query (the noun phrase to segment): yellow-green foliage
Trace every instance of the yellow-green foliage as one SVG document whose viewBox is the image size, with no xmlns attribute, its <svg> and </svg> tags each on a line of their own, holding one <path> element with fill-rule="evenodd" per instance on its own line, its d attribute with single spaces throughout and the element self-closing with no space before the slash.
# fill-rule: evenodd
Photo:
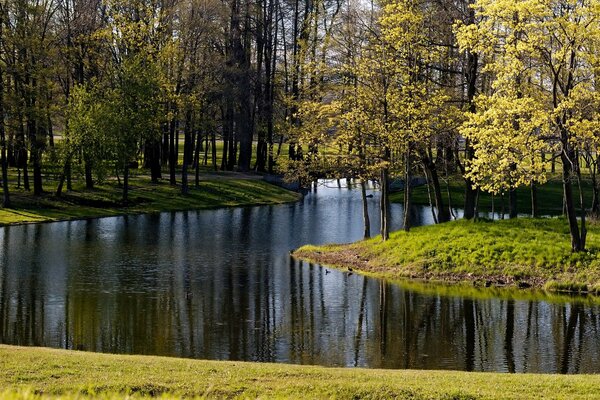
<svg viewBox="0 0 600 400">
<path fill-rule="evenodd" d="M 303 122 L 296 130 L 296 140 L 310 150 L 318 147 L 319 155 L 311 153 L 299 164 L 314 171 L 325 166 L 326 173 L 359 177 L 364 179 L 379 175 L 382 169 L 394 167 L 401 171 L 406 160 L 397 154 L 417 153 L 417 149 L 427 148 L 432 142 L 432 138 L 442 129 L 449 97 L 441 88 L 430 84 L 428 65 L 439 62 L 441 55 L 439 49 L 431 44 L 427 29 L 432 17 L 417 2 L 398 0 L 385 5 L 382 11 L 373 27 L 362 31 L 359 24 L 343 39 L 344 45 L 353 51 L 344 51 L 345 57 L 328 68 L 323 67 L 325 73 L 335 77 L 326 82 L 318 96 L 299 102 L 298 116 Z M 323 148 L 335 151 L 323 152 Z"/>
<path fill-rule="evenodd" d="M 545 182 L 547 170 L 540 155 L 546 152 L 560 153 L 565 162 L 576 163 L 574 152 L 597 151 L 599 142 L 597 133 L 600 125 L 598 106 L 600 99 L 596 78 L 600 65 L 597 52 L 600 35 L 600 3 L 596 1 L 553 0 L 541 2 L 536 0 L 477 0 L 473 5 L 476 23 L 469 25 L 457 24 L 456 29 L 458 42 L 462 49 L 479 55 L 483 71 L 492 86 L 475 100 L 476 112 L 467 112 L 467 120 L 460 131 L 473 145 L 475 156 L 467 165 L 467 175 L 476 185 L 489 192 L 501 192 L 534 182 Z"/>
<path fill-rule="evenodd" d="M 34 348 L 0 346 L 0 398 L 12 399 L 62 398 L 66 399 L 95 398 L 114 398 L 159 396 L 165 398 L 200 397 L 213 398 L 325 398 L 348 399 L 505 399 L 540 398 L 585 399 L 594 397 L 600 384 L 600 375 L 546 375 L 456 372 L 452 371 L 388 370 L 351 369 L 260 363 L 205 361 L 157 357 L 112 355 Z"/>
</svg>

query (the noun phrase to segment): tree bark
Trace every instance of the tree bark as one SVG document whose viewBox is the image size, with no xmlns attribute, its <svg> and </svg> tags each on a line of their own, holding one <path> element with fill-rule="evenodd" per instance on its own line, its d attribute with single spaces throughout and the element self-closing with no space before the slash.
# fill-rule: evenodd
<svg viewBox="0 0 600 400">
<path fill-rule="evenodd" d="M 475 98 L 477 85 L 478 67 L 478 54 L 473 52 L 467 51 L 467 58 L 466 74 L 467 84 L 467 100 L 469 108 L 469 112 L 474 113 L 476 112 Z M 475 214 L 476 191 L 473 187 L 473 182 L 469 179 L 465 179 L 465 192 L 464 215 L 465 220 L 474 218 Z M 469 140 L 465 140 L 465 163 L 474 158 L 474 151 Z M 475 20 L 474 9 L 471 8 L 468 15 L 467 24 L 474 24 Z M 465 170 L 464 166 L 460 168 L 464 176 Z M 459 163 L 458 151 L 455 159 Z"/>
<path fill-rule="evenodd" d="M 438 222 L 446 222 L 450 220 L 450 216 L 449 209 L 444 206 L 443 196 L 438 173 L 437 168 L 437 164 L 425 153 L 422 157 L 424 168 L 428 177 L 429 183 L 430 181 L 432 185 L 434 190 L 434 196 L 435 206 L 437 210 L 437 214 L 436 217 Z"/>
<path fill-rule="evenodd" d="M 3 201 L 3 208 L 8 208 L 11 206 L 8 180 L 7 146 L 4 120 L 5 116 L 4 101 L 4 77 L 3 70 L 0 70 L 0 140 L 1 152 L 0 156 L 2 179 Z M 0 44 L 3 43 L 3 15 L 0 15 Z"/>
<path fill-rule="evenodd" d="M 85 179 L 86 185 L 86 189 L 93 189 L 94 187 L 94 183 L 93 178 L 91 161 L 86 160 L 85 162 L 84 160 Z"/>
<path fill-rule="evenodd" d="M 128 203 L 129 180 L 129 163 L 130 162 L 126 161 L 124 167 L 123 186 L 122 197 L 122 201 L 123 205 L 127 205 Z"/>
<path fill-rule="evenodd" d="M 190 108 L 186 112 L 185 120 L 184 133 L 184 154 L 183 156 L 181 192 L 185 195 L 189 193 L 188 174 L 189 160 L 190 162 L 192 151 L 192 114 Z"/>
<path fill-rule="evenodd" d="M 176 140 L 176 134 L 177 126 L 176 119 L 173 117 L 169 122 L 169 173 L 170 185 L 177 185 L 176 176 L 176 168 L 178 161 L 177 147 Z M 172 106 L 172 112 L 175 113 L 176 111 L 174 106 Z"/>
<path fill-rule="evenodd" d="M 368 201 L 366 191 L 366 181 L 363 179 L 361 179 L 361 192 L 363 211 L 363 222 L 364 226 L 363 233 L 363 238 L 366 239 L 370 238 L 371 234 L 370 229 L 370 220 L 368 206 Z"/>
<path fill-rule="evenodd" d="M 563 188 L 565 209 L 569 225 L 572 251 L 577 252 L 584 250 L 582 242 L 575 210 L 572 187 L 573 169 L 571 164 L 575 157 L 575 153 L 571 148 L 568 142 L 568 136 L 565 128 L 562 128 L 561 139 L 563 146 L 563 150 L 561 153 Z"/>
<path fill-rule="evenodd" d="M 380 183 L 381 187 L 380 208 L 380 218 L 381 222 L 380 231 L 383 241 L 387 241 L 389 238 L 389 178 L 389 172 L 387 168 L 383 168 L 381 172 Z"/>
<path fill-rule="evenodd" d="M 531 184 L 531 210 L 532 208 L 531 215 L 534 219 L 535 218 L 539 216 L 538 209 L 537 188 L 537 185 L 534 181 Z"/>
<path fill-rule="evenodd" d="M 411 163 L 410 148 L 406 151 L 405 164 L 405 174 L 404 195 L 404 209 L 403 228 L 407 233 L 410 229 L 411 225 L 411 187 L 412 176 L 411 178 Z"/>
<path fill-rule="evenodd" d="M 515 188 L 509 190 L 509 217 L 510 219 L 517 218 L 518 213 L 517 206 L 517 193 Z"/>
</svg>

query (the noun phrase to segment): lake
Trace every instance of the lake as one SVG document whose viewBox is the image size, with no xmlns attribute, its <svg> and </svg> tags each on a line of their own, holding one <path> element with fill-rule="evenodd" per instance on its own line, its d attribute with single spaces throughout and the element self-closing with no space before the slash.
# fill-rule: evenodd
<svg viewBox="0 0 600 400">
<path fill-rule="evenodd" d="M 342 243 L 358 240 L 362 234 L 362 208 L 359 190 L 338 187 L 336 182 L 323 182 L 296 204 L 115 217 L 90 220 L 6 227 L 0 229 L 0 343 L 39 346 L 114 353 L 147 354 L 207 359 L 260 361 L 354 367 L 440 369 L 521 372 L 600 373 L 600 306 L 588 299 L 527 296 L 519 292 L 495 297 L 493 292 L 466 290 L 447 291 L 411 284 L 397 284 L 297 261 L 289 257 L 289 251 L 304 244 Z M 370 190 L 372 230 L 378 232 L 378 192 Z M 433 223 L 430 208 L 415 208 L 413 220 L 420 225 Z M 392 205 L 393 229 L 400 228 L 402 206 Z"/>
</svg>

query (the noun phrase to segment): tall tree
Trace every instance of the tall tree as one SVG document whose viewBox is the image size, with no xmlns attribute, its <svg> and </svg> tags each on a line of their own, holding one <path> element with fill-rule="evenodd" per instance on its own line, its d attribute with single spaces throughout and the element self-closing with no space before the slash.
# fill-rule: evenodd
<svg viewBox="0 0 600 400">
<path fill-rule="evenodd" d="M 497 118 L 508 117 L 512 128 L 503 130 L 510 136 L 501 141 L 506 146 L 515 141 L 518 152 L 542 139 L 549 146 L 557 147 L 561 159 L 565 206 L 570 232 L 573 252 L 584 250 L 586 241 L 585 208 L 581 191 L 581 171 L 578 154 L 583 150 L 589 136 L 588 129 L 598 122 L 598 113 L 585 105 L 596 102 L 594 83 L 590 78 L 598 66 L 598 59 L 590 50 L 595 48 L 600 30 L 599 22 L 599 3 L 595 0 L 555 0 L 542 3 L 531 0 L 512 0 L 500 1 L 478 0 L 474 8 L 481 18 L 478 24 L 464 28 L 463 35 L 464 44 L 483 53 L 491 54 L 489 67 L 493 74 L 492 95 L 487 97 L 488 115 L 495 112 Z M 496 149 L 489 143 L 482 143 L 491 154 L 515 173 L 500 174 L 506 178 L 520 175 L 519 164 L 501 147 Z M 473 133 L 485 141 L 490 141 L 487 124 L 480 124 Z M 578 222 L 573 182 L 579 187 L 579 201 L 580 213 Z M 522 164 L 538 165 L 534 158 L 526 156 Z M 485 175 L 485 171 L 472 166 L 472 175 Z M 491 121 L 492 129 L 500 123 Z M 497 149 L 505 154 L 494 155 Z M 535 150 L 541 146 L 531 146 Z"/>
</svg>

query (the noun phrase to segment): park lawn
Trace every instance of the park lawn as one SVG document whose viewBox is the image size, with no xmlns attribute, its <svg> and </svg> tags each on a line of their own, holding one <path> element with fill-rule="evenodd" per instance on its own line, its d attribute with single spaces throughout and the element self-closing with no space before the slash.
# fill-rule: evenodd
<svg viewBox="0 0 600 400">
<path fill-rule="evenodd" d="M 165 211 L 174 211 L 195 210 L 221 207 L 275 204 L 297 201 L 299 195 L 257 179 L 235 179 L 216 176 L 208 180 L 202 180 L 198 188 L 190 183 L 190 193 L 184 197 L 179 186 L 172 186 L 166 181 L 156 184 L 151 183 L 149 177 L 139 176 L 131 179 L 129 197 L 130 202 L 124 207 L 121 203 L 122 188 L 114 181 L 108 181 L 91 190 L 87 190 L 78 182 L 72 192 L 64 192 L 62 197 L 58 198 L 50 193 L 37 197 L 28 192 L 13 189 L 11 193 L 12 208 L 0 209 L 0 225 L 80 219 L 142 213 L 153 213 Z"/>
<path fill-rule="evenodd" d="M 0 397 L 7 399 L 63 398 L 68 399 L 96 397 L 111 399 L 126 396 L 176 398 L 191 397 L 214 398 L 325 398 L 348 399 L 506 399 L 539 398 L 586 399 L 597 395 L 600 384 L 600 375 L 546 375 L 414 370 L 384 370 L 349 368 L 331 368 L 312 366 L 242 362 L 194 360 L 148 356 L 114 355 L 41 348 L 16 347 L 0 345 Z"/>
<path fill-rule="evenodd" d="M 519 219 L 493 221 L 485 220 L 473 221 L 459 220 L 441 224 L 413 228 L 408 232 L 400 231 L 391 233 L 389 240 L 383 243 L 379 237 L 350 244 L 317 246 L 304 246 L 294 252 L 297 257 L 322 264 L 348 268 L 373 276 L 390 279 L 403 279 L 410 278 L 429 281 L 472 282 L 477 285 L 531 287 L 578 292 L 600 292 L 600 223 L 595 222 L 588 225 L 587 252 L 571 253 L 569 232 L 566 220 L 561 218 L 517 218 Z"/>
<path fill-rule="evenodd" d="M 563 185 L 559 177 L 554 176 L 545 183 L 537 187 L 538 215 L 557 215 L 562 214 L 563 198 Z M 462 208 L 464 204 L 465 192 L 465 181 L 459 176 L 451 176 L 447 182 L 440 181 L 445 206 L 449 205 L 448 192 L 450 193 L 451 204 L 452 208 Z M 491 212 L 493 207 L 495 212 L 501 212 L 503 198 L 499 195 L 493 196 L 489 193 L 479 192 L 479 210 L 483 212 Z M 517 192 L 517 209 L 520 214 L 531 214 L 531 189 L 527 187 L 518 187 Z M 415 205 L 429 205 L 429 195 L 426 186 L 420 186 L 413 189 L 411 199 Z M 584 195 L 584 204 L 589 208 L 592 203 L 592 191 L 590 179 L 582 179 L 582 188 Z M 391 194 L 391 201 L 401 203 L 403 202 L 403 192 L 395 192 Z M 508 214 L 508 196 L 504 197 L 504 211 Z M 578 193 L 577 186 L 574 186 L 574 193 L 577 199 Z"/>
</svg>

